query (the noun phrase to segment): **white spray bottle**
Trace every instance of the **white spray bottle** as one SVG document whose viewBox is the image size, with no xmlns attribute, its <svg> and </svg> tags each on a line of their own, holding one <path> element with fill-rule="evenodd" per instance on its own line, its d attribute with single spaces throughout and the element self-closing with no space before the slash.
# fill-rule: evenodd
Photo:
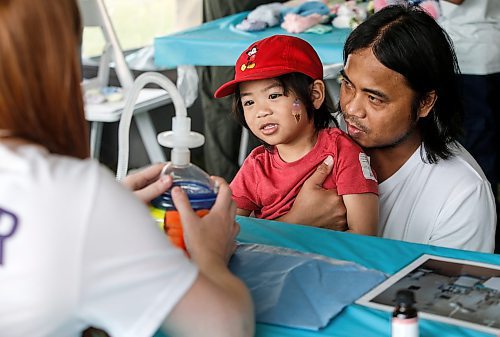
<svg viewBox="0 0 500 337">
<path fill-rule="evenodd" d="M 121 180 L 126 174 L 128 166 L 129 130 L 134 105 L 140 90 L 148 83 L 155 83 L 167 91 L 170 95 L 174 104 L 176 114 L 172 119 L 172 131 L 166 131 L 158 134 L 158 142 L 163 146 L 171 148 L 171 161 L 164 166 L 161 175 L 170 175 L 173 179 L 173 186 L 180 186 L 187 194 L 193 208 L 199 216 L 205 215 L 215 202 L 217 192 L 213 182 L 208 174 L 190 162 L 190 148 L 198 147 L 204 145 L 204 136 L 196 132 L 191 131 L 191 120 L 187 115 L 187 111 L 184 102 L 175 85 L 168 78 L 158 73 L 148 72 L 139 76 L 130 90 L 126 104 L 119 124 L 119 150 L 117 174 L 117 179 Z M 155 199 L 151 203 L 153 215 L 164 229 L 174 245 L 185 249 L 180 218 L 176 210 L 171 197 L 170 191 L 167 192 Z"/>
</svg>

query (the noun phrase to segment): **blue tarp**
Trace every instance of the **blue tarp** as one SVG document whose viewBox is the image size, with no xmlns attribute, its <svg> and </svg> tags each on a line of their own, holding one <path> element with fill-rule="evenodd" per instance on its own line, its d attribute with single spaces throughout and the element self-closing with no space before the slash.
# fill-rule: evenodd
<svg viewBox="0 0 500 337">
<path fill-rule="evenodd" d="M 323 327 L 346 306 L 352 303 L 364 294 L 386 279 L 385 273 L 374 270 L 370 270 L 355 263 L 329 258 L 324 256 L 296 251 L 290 249 L 257 244 L 240 244 L 229 264 L 231 271 L 244 281 L 250 290 L 254 302 L 256 313 L 256 321 L 260 323 L 267 323 L 302 329 L 317 330 Z"/>
</svg>

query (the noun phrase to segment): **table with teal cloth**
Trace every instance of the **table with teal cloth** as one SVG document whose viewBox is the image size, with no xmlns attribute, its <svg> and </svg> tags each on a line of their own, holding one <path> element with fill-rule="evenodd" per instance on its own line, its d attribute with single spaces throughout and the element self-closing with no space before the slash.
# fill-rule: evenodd
<svg viewBox="0 0 500 337">
<path fill-rule="evenodd" d="M 430 254 L 440 256 L 500 265 L 500 255 L 482 253 L 445 248 L 353 234 L 259 219 L 242 217 L 236 218 L 242 229 L 237 240 L 246 243 L 258 243 L 289 248 L 300 251 L 318 254 L 337 259 L 355 262 L 365 267 L 378 270 L 392 275 L 423 254 Z M 321 336 L 350 337 L 371 337 L 390 336 L 390 313 L 356 304 L 347 307 L 324 328 L 318 331 L 310 331 L 265 324 L 257 324 L 255 337 L 317 337 Z M 427 337 L 436 336 L 443 337 L 483 337 L 492 335 L 470 329 L 433 321 L 420 319 L 420 337 Z"/>
<path fill-rule="evenodd" d="M 365 267 L 378 270 L 388 274 L 393 274 L 423 254 L 428 254 L 500 265 L 500 255 L 488 254 L 444 248 L 352 234 L 252 218 L 238 217 L 241 228 L 238 240 L 245 243 L 258 243 L 289 248 L 305 252 L 318 254 L 337 259 L 355 262 Z M 315 48 L 324 64 L 342 63 L 342 51 L 345 40 L 350 32 L 350 29 L 335 29 L 330 33 L 320 35 L 307 33 L 297 34 L 289 34 L 278 26 L 257 32 L 248 32 L 238 31 L 234 26 L 243 20 L 249 12 L 243 12 L 213 21 L 185 31 L 156 38 L 154 42 L 154 56 L 156 66 L 172 68 L 182 65 L 221 66 L 233 66 L 240 53 L 253 42 L 271 35 L 280 34 L 296 35 L 310 42 Z M 390 336 L 390 313 L 358 305 L 352 304 L 346 308 L 324 328 L 316 332 L 258 323 L 255 337 L 371 337 Z M 474 330 L 429 320 L 420 320 L 420 337 L 438 336 L 443 337 L 478 337 L 493 336 Z"/>
<path fill-rule="evenodd" d="M 330 64 L 341 63 L 344 43 L 351 30 L 334 28 L 331 32 L 323 34 L 306 33 L 292 34 L 277 26 L 254 32 L 240 31 L 234 27 L 245 18 L 249 12 L 243 12 L 212 21 L 184 31 L 155 38 L 154 43 L 154 64 L 159 67 L 174 68 L 180 65 L 211 66 L 234 66 L 239 55 L 253 42 L 275 34 L 281 34 L 297 36 L 309 42 L 318 53 L 323 64 Z"/>
</svg>

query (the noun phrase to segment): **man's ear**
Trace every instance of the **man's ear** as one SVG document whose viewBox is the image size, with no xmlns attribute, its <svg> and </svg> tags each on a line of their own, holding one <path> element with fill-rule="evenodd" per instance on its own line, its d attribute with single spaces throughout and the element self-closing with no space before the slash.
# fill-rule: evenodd
<svg viewBox="0 0 500 337">
<path fill-rule="evenodd" d="M 435 90 L 431 91 L 432 92 L 427 93 L 423 100 L 421 101 L 418 114 L 418 117 L 422 118 L 428 116 L 428 115 L 432 110 L 436 102 L 437 98 L 438 98 Z"/>
<path fill-rule="evenodd" d="M 325 83 L 321 80 L 316 80 L 312 83 L 311 88 L 311 100 L 313 105 L 315 109 L 319 109 L 320 107 L 323 103 L 325 99 Z"/>
</svg>

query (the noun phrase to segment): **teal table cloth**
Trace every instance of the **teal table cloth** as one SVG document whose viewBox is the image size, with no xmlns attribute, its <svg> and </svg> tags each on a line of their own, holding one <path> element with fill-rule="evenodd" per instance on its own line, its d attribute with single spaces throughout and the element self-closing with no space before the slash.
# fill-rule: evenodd
<svg viewBox="0 0 500 337">
<path fill-rule="evenodd" d="M 387 274 L 393 274 L 423 254 L 427 254 L 500 265 L 500 255 L 490 254 L 445 248 L 353 234 L 259 219 L 243 217 L 237 217 L 241 230 L 237 240 L 246 243 L 256 243 L 288 248 L 304 252 L 322 255 L 336 259 L 351 261 L 370 269 L 374 269 Z M 255 337 L 351 337 L 355 336 L 372 337 L 390 336 L 390 313 L 356 304 L 352 304 L 348 306 L 325 327 L 317 331 L 289 328 L 275 325 L 258 323 Z M 479 337 L 494 336 L 479 331 L 434 321 L 420 319 L 420 337 Z"/>
<path fill-rule="evenodd" d="M 306 33 L 292 34 L 277 26 L 256 32 L 240 31 L 234 27 L 247 16 L 248 12 L 243 12 L 209 22 L 193 28 L 176 33 L 158 37 L 154 41 L 154 55 L 155 65 L 159 67 L 174 68 L 180 65 L 211 66 L 234 66 L 238 57 L 251 43 L 269 36 L 277 34 L 292 35 L 297 36 L 309 42 L 316 50 L 323 64 L 341 63 L 344 42 L 352 29 L 341 29 L 335 28 L 330 32 L 323 34 Z"/>
</svg>

